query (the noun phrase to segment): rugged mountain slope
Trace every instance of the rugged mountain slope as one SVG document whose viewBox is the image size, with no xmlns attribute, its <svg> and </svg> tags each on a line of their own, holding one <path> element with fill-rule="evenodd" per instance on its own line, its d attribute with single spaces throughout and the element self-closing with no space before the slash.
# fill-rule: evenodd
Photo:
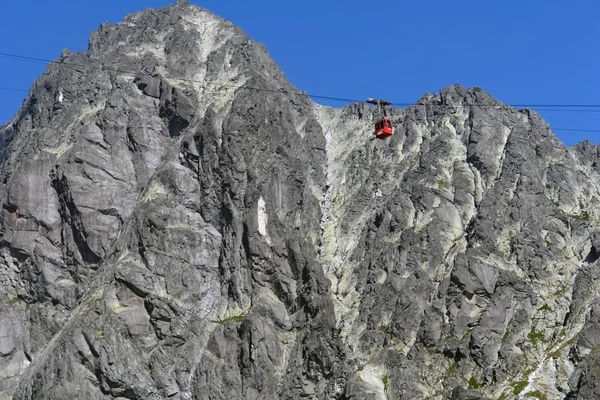
<svg viewBox="0 0 600 400">
<path fill-rule="evenodd" d="M 387 141 L 370 141 L 375 111 L 358 103 L 340 110 L 319 106 L 292 87 L 262 45 L 251 41 L 240 29 L 204 10 L 183 3 L 133 14 L 117 25 L 104 24 L 93 34 L 86 54 L 64 53 L 33 86 L 19 113 L 2 130 L 2 245 L 0 263 L 0 399 L 52 399 L 220 399 L 313 398 L 317 399 L 518 398 L 526 395 L 544 398 L 592 398 L 599 395 L 600 332 L 598 194 L 598 149 L 585 142 L 567 151 L 537 114 L 504 106 L 482 90 L 452 86 L 426 96 L 408 110 L 391 110 L 397 133 Z"/>
</svg>

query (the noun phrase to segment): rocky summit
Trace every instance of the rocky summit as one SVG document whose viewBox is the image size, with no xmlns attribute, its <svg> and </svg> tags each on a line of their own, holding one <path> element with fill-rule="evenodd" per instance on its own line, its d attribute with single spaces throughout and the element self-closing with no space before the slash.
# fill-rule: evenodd
<svg viewBox="0 0 600 400">
<path fill-rule="evenodd" d="M 372 140 L 378 110 L 363 103 L 337 109 L 318 105 L 291 85 L 263 46 L 234 25 L 201 8 L 180 2 L 161 9 L 148 9 L 128 16 L 117 25 L 103 24 L 91 35 L 87 53 L 64 52 L 35 83 L 16 116 L 0 129 L 2 228 L 0 273 L 0 399 L 151 399 L 374 399 L 590 399 L 600 397 L 600 173 L 598 148 L 586 142 L 567 149 L 535 111 L 507 107 L 480 88 L 447 87 L 422 97 L 414 106 L 390 111 L 396 133 L 386 140 Z"/>
</svg>

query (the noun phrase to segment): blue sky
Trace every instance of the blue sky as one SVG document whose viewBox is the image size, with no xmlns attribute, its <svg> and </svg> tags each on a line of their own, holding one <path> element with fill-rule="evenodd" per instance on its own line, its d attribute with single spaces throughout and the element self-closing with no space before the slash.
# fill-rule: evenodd
<svg viewBox="0 0 600 400">
<path fill-rule="evenodd" d="M 596 0 L 561 1 L 533 0 L 524 1 L 506 0 L 495 2 L 469 0 L 453 1 L 408 1 L 386 0 L 375 2 L 352 0 L 304 0 L 300 2 L 275 0 L 190 0 L 239 26 L 254 39 L 263 43 L 294 85 L 311 94 L 355 99 L 382 98 L 393 102 L 414 103 L 426 92 L 437 92 L 443 87 L 457 83 L 468 87 L 479 86 L 506 104 L 600 104 L 600 3 Z M 113 0 L 89 1 L 1 0 L 0 5 L 0 52 L 55 60 L 64 47 L 72 51 L 85 51 L 90 33 L 104 21 L 117 23 L 127 14 L 149 7 L 155 8 L 172 4 L 175 0 Z M 595 132 L 554 131 L 568 146 L 587 138 L 594 144 L 600 143 L 600 108 L 590 111 L 569 111 L 554 107 L 549 110 L 535 109 L 556 129 L 599 130 Z M 28 90 L 33 82 L 46 69 L 43 65 L 0 58 L 0 87 Z M 0 124 L 9 120 L 18 109 L 27 93 L 23 91 L 0 90 Z M 341 106 L 345 103 L 328 102 L 328 105 Z"/>
</svg>

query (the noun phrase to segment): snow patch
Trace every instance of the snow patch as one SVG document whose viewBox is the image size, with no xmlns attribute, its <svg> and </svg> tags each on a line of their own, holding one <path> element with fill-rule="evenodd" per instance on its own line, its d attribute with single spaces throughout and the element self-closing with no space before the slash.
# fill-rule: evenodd
<svg viewBox="0 0 600 400">
<path fill-rule="evenodd" d="M 258 199 L 258 228 L 259 232 L 266 240 L 269 245 L 272 245 L 272 242 L 266 228 L 268 221 L 268 216 L 266 211 L 265 202 L 262 196 Z"/>
<path fill-rule="evenodd" d="M 443 120 L 443 123 L 446 128 L 454 135 L 458 134 L 457 133 L 455 128 L 450 122 L 449 118 L 447 117 L 446 116 Z"/>
</svg>

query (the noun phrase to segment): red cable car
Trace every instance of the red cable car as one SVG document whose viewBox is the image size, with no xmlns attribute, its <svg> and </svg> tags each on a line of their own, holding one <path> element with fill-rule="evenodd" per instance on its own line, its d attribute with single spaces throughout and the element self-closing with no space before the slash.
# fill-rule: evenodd
<svg viewBox="0 0 600 400">
<path fill-rule="evenodd" d="M 384 117 L 384 118 L 376 122 L 375 127 L 375 134 L 376 138 L 380 139 L 384 139 L 392 135 L 393 135 L 393 128 L 390 119 L 386 117 Z"/>
<path fill-rule="evenodd" d="M 387 117 L 387 113 L 385 107 L 386 105 L 390 105 L 392 103 L 382 100 L 376 100 L 369 98 L 367 102 L 378 106 L 382 109 L 383 117 L 375 123 L 375 129 L 374 134 L 377 139 L 385 139 L 393 135 L 393 127 L 391 121 L 391 119 Z"/>
</svg>

